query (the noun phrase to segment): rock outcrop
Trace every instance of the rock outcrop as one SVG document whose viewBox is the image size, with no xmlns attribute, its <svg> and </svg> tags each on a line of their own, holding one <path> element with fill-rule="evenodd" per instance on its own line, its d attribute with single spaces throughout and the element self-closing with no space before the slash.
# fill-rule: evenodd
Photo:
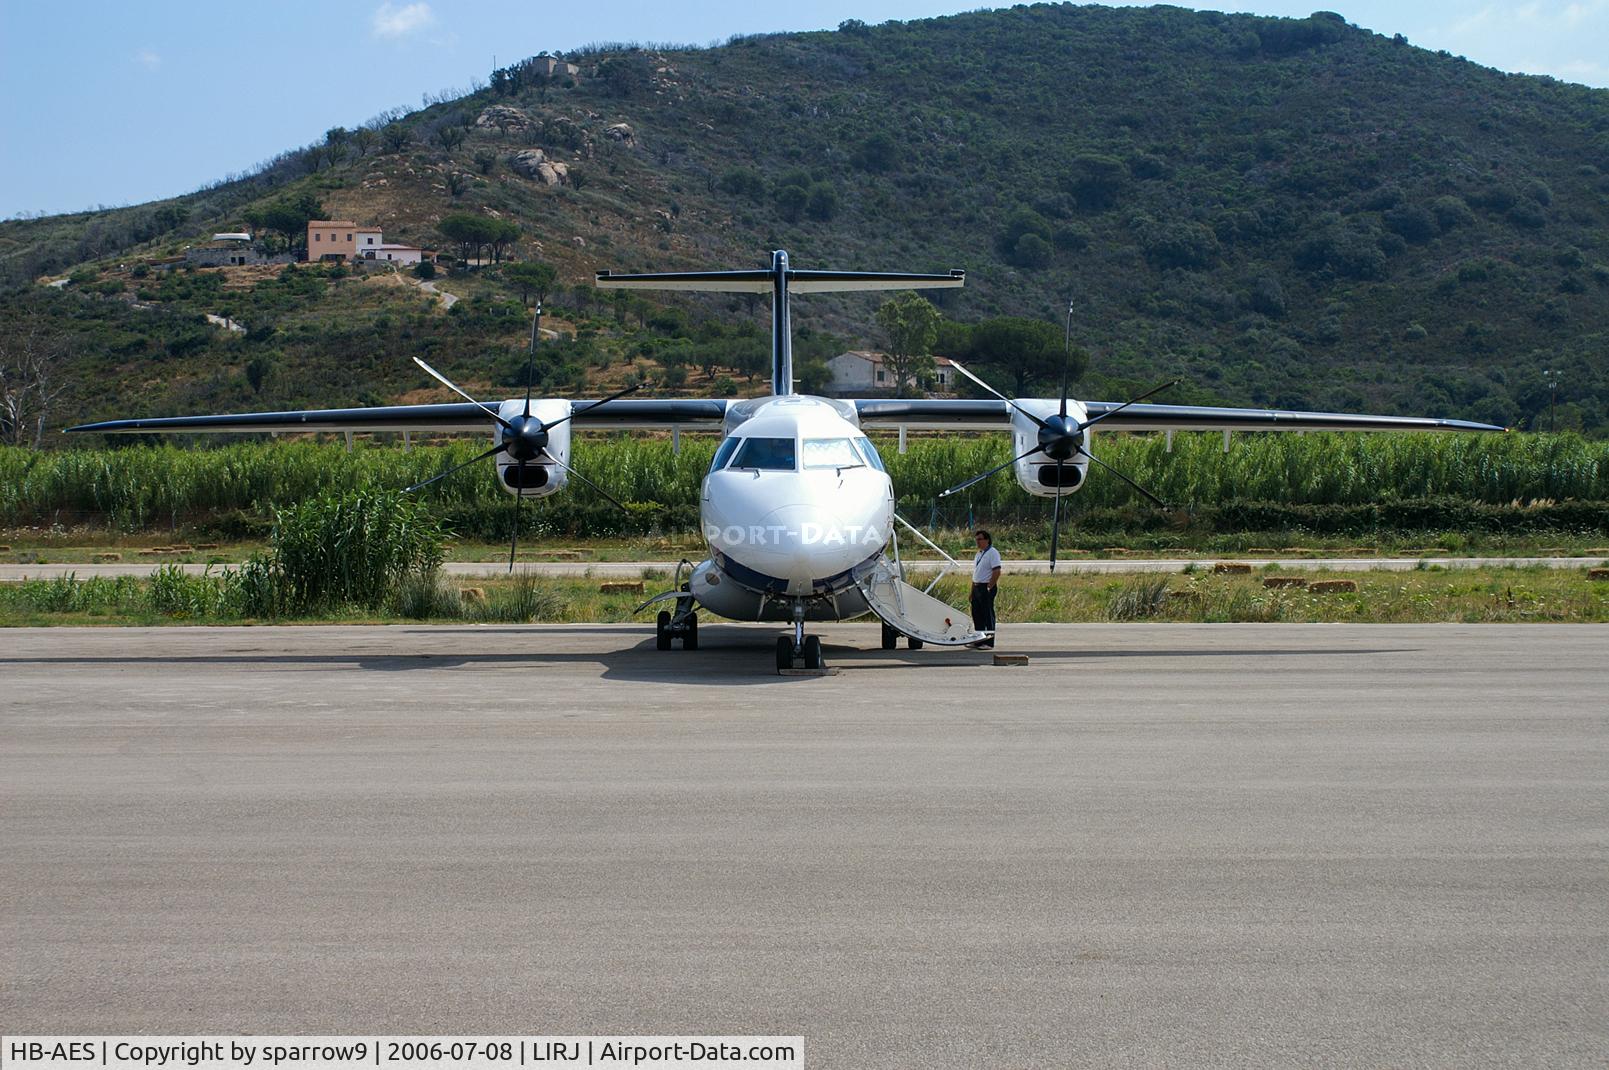
<svg viewBox="0 0 1609 1070">
<path fill-rule="evenodd" d="M 482 111 L 475 121 L 475 127 L 484 130 L 495 129 L 505 133 L 527 130 L 538 125 L 534 119 L 520 109 L 507 105 L 498 104 L 489 106 Z"/>
<path fill-rule="evenodd" d="M 568 180 L 568 167 L 565 163 L 550 159 L 545 151 L 540 149 L 527 149 L 513 154 L 509 159 L 510 168 L 524 177 L 539 181 L 548 186 L 559 186 Z"/>
</svg>

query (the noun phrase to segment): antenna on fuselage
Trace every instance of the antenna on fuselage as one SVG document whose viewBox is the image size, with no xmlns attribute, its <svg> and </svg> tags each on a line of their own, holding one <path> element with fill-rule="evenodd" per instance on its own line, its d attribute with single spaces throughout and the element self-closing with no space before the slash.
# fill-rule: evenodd
<svg viewBox="0 0 1609 1070">
<path fill-rule="evenodd" d="M 596 286 L 607 289 L 634 288 L 715 292 L 770 293 L 772 297 L 772 393 L 782 395 L 794 393 L 789 306 L 789 294 L 873 290 L 900 290 L 926 288 L 958 288 L 964 285 L 965 271 L 956 268 L 945 274 L 859 272 L 792 269 L 786 250 L 774 250 L 769 269 L 657 273 L 621 275 L 602 270 L 596 274 Z"/>
</svg>

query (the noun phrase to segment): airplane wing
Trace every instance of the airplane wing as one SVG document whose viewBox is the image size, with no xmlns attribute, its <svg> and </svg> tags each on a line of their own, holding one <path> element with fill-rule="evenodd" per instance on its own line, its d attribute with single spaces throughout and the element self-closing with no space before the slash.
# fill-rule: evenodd
<svg viewBox="0 0 1609 1070">
<path fill-rule="evenodd" d="M 80 425 L 67 429 L 74 433 L 129 433 L 184 432 L 244 433 L 412 431 L 423 432 L 487 431 L 494 423 L 486 408 L 470 402 L 437 404 L 126 419 Z M 724 399 L 626 399 L 616 400 L 573 418 L 577 427 L 597 429 L 721 428 L 728 401 Z M 573 401 L 576 411 L 591 403 L 586 400 Z"/>
<path fill-rule="evenodd" d="M 1147 431 L 1158 430 L 1203 431 L 1433 431 L 1502 432 L 1507 428 L 1464 420 L 1358 414 L 1140 403 L 1126 406 L 1121 413 L 1100 421 L 1099 430 Z M 1010 409 L 1005 402 L 994 399 L 858 399 L 853 401 L 863 427 L 872 428 L 905 426 L 911 429 L 944 430 L 1002 430 L 1010 428 Z M 1118 408 L 1120 402 L 1085 402 L 1091 419 Z"/>
</svg>

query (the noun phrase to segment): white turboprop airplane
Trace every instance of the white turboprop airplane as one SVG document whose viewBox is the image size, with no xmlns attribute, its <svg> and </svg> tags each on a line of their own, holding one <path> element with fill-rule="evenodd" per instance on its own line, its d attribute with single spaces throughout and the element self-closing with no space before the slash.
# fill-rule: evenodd
<svg viewBox="0 0 1609 1070">
<path fill-rule="evenodd" d="M 700 492 L 701 525 L 710 553 L 669 591 L 643 604 L 670 603 L 657 614 L 658 648 L 697 648 L 698 607 L 733 620 L 791 622 L 791 634 L 776 639 L 777 668 L 823 668 L 820 637 L 806 634 L 806 622 L 847 619 L 874 612 L 882 621 L 885 650 L 904 634 L 910 646 L 971 644 L 988 637 L 972 628 L 965 613 L 903 581 L 896 524 L 925 539 L 895 514 L 893 489 L 867 428 L 1012 431 L 1014 459 L 944 492 L 952 494 L 1009 467 L 1026 492 L 1055 499 L 1051 565 L 1055 563 L 1061 496 L 1083 487 L 1091 464 L 1110 472 L 1152 499 L 1156 498 L 1096 457 L 1089 448 L 1096 424 L 1111 430 L 1352 430 L 1503 431 L 1501 427 L 1455 420 L 1139 403 L 1163 387 L 1119 404 L 1061 398 L 1006 398 L 963 367 L 955 366 L 993 396 L 985 399 L 836 399 L 798 395 L 793 389 L 789 300 L 792 293 L 962 287 L 965 274 L 866 273 L 794 269 L 779 249 L 767 269 L 622 275 L 598 272 L 598 287 L 770 293 L 772 305 L 772 394 L 754 399 L 626 399 L 627 390 L 596 401 L 514 398 L 495 406 L 478 402 L 422 361 L 421 368 L 466 399 L 461 403 L 118 420 L 74 427 L 73 432 L 253 432 L 492 431 L 493 446 L 477 458 L 433 478 L 430 483 L 477 461 L 495 457 L 499 484 L 519 501 L 558 493 L 571 476 L 592 485 L 570 465 L 571 429 L 711 429 L 725 433 Z"/>
</svg>

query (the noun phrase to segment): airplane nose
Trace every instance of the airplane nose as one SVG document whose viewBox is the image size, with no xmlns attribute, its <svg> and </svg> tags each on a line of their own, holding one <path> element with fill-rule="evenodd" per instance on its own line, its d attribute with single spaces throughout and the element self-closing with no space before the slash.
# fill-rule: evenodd
<svg viewBox="0 0 1609 1070">
<path fill-rule="evenodd" d="M 836 510 L 825 509 L 819 504 L 794 504 L 773 509 L 754 523 L 744 526 L 732 524 L 718 530 L 712 524 L 706 533 L 712 546 L 734 561 L 766 576 L 795 583 L 834 577 L 877 553 L 887 536 L 872 518 L 850 520 Z"/>
<path fill-rule="evenodd" d="M 729 557 L 767 576 L 788 580 L 808 579 L 809 538 L 822 518 L 821 510 L 802 505 L 789 505 L 774 509 L 747 525 L 729 525 L 720 532 L 719 544 Z"/>
</svg>

